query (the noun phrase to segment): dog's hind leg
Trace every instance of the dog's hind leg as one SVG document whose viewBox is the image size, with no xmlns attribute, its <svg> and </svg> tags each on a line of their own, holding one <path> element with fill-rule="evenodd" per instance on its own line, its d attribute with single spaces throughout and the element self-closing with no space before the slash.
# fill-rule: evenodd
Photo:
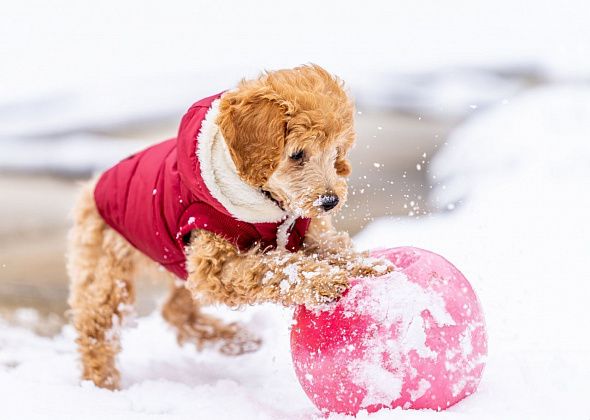
<svg viewBox="0 0 590 420">
<path fill-rule="evenodd" d="M 136 251 L 116 232 L 106 225 L 96 209 L 94 202 L 91 184 L 83 193 L 75 210 L 75 224 L 70 232 L 68 252 L 68 272 L 70 279 L 70 292 L 69 301 L 73 323 L 77 333 L 77 343 L 83 367 L 82 379 L 91 380 L 99 387 L 115 389 L 119 386 L 120 375 L 115 365 L 115 358 L 120 349 L 118 328 L 133 302 L 134 296 L 133 277 L 135 269 L 134 258 Z"/>
<path fill-rule="evenodd" d="M 199 303 L 193 299 L 192 294 L 181 284 L 173 284 L 170 295 L 162 309 L 162 315 L 167 322 L 174 327 L 177 333 L 177 338 L 180 345 L 191 341 L 200 350 L 208 344 L 220 345 L 219 349 L 222 353 L 230 355 L 237 355 L 257 350 L 260 346 L 261 340 L 255 337 L 238 324 L 234 323 L 227 324 L 217 318 L 202 312 Z"/>
</svg>

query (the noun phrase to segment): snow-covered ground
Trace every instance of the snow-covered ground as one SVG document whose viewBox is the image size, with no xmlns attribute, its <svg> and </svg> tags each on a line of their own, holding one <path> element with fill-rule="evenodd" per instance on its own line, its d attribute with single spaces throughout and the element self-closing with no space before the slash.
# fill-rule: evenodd
<svg viewBox="0 0 590 420">
<path fill-rule="evenodd" d="M 485 310 L 489 335 L 489 360 L 478 392 L 445 412 L 385 410 L 370 416 L 362 412 L 358 418 L 383 419 L 526 419 L 590 419 L 590 313 L 589 309 L 590 213 L 590 87 L 577 86 L 560 86 L 531 92 L 479 115 L 458 129 L 433 163 L 430 175 L 438 184 L 432 198 L 443 212 L 427 217 L 377 220 L 356 237 L 359 248 L 413 245 L 439 252 L 455 263 L 472 282 Z M 236 313 L 219 308 L 215 311 L 229 319 L 240 319 L 264 337 L 265 344 L 259 352 L 237 358 L 227 358 L 210 349 L 198 354 L 191 346 L 177 347 L 174 336 L 157 314 L 138 320 L 138 327 L 124 331 L 120 365 L 123 377 L 123 390 L 116 392 L 104 391 L 78 380 L 79 370 L 70 326 L 53 339 L 40 337 L 23 328 L 0 324 L 0 419 L 139 419 L 156 418 L 179 419 L 243 419 L 311 418 L 319 415 L 300 388 L 291 365 L 288 341 L 290 311 L 265 305 Z"/>
</svg>

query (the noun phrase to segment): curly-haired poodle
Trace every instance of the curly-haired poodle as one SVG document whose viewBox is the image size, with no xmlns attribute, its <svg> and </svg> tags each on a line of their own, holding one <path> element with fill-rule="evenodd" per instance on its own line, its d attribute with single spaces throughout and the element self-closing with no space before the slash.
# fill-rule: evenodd
<svg viewBox="0 0 590 420">
<path fill-rule="evenodd" d="M 219 343 L 222 352 L 236 354 L 256 349 L 260 342 L 233 324 L 227 325 L 201 311 L 201 305 L 223 303 L 232 307 L 263 302 L 317 305 L 338 298 L 345 289 L 351 276 L 379 274 L 365 255 L 353 252 L 348 234 L 334 230 L 330 216 L 342 207 L 347 195 L 346 177 L 351 171 L 346 156 L 354 141 L 353 105 L 343 88 L 343 83 L 316 64 L 265 73 L 256 79 L 240 82 L 236 88 L 201 100 L 194 104 L 182 119 L 177 137 L 155 145 L 123 160 L 86 186 L 75 209 L 75 222 L 69 237 L 68 270 L 71 281 L 70 304 L 83 366 L 83 377 L 102 387 L 114 389 L 119 386 L 119 373 L 115 365 L 115 357 L 120 348 L 117 329 L 134 300 L 134 277 L 138 267 L 155 263 L 167 270 L 159 270 L 174 279 L 172 293 L 163 308 L 163 317 L 176 329 L 180 342 L 191 341 L 199 347 L 208 342 Z"/>
</svg>

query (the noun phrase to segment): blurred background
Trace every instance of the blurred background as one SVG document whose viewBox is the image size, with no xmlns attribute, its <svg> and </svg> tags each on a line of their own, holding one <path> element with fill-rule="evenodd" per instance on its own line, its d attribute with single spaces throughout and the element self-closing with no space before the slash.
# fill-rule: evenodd
<svg viewBox="0 0 590 420">
<path fill-rule="evenodd" d="M 67 286 L 64 264 L 65 238 L 70 221 L 69 213 L 80 182 L 136 150 L 172 136 L 184 111 L 196 100 L 231 87 L 241 78 L 255 77 L 261 70 L 285 68 L 313 61 L 344 79 L 357 105 L 358 143 L 352 153 L 353 168 L 349 204 L 337 221 L 340 227 L 356 234 L 375 218 L 389 216 L 399 220 L 428 218 L 432 213 L 449 212 L 463 205 L 461 195 L 441 204 L 430 191 L 446 187 L 429 165 L 455 130 L 490 109 L 504 105 L 529 91 L 553 85 L 587 86 L 590 78 L 590 15 L 585 1 L 536 2 L 448 0 L 444 1 L 322 2 L 312 1 L 272 2 L 104 0 L 100 1 L 1 1 L 0 40 L 0 315 L 12 323 L 27 325 L 46 335 L 57 331 L 65 318 Z M 139 291 L 139 313 L 147 313 L 155 307 L 158 294 L 165 285 L 148 281 Z M 555 150 L 563 147 L 555 137 Z"/>
</svg>

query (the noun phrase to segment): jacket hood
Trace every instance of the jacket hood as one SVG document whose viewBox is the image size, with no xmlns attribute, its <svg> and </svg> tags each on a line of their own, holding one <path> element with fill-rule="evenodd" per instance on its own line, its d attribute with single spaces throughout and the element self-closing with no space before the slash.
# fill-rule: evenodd
<svg viewBox="0 0 590 420">
<path fill-rule="evenodd" d="M 219 110 L 219 103 L 222 93 L 197 101 L 188 111 L 183 118 L 180 125 L 177 140 L 177 154 L 178 168 L 181 181 L 198 199 L 208 204 L 218 211 L 241 221 L 252 223 L 276 223 L 284 220 L 288 214 L 258 189 L 248 184 L 240 178 L 220 129 L 216 122 Z"/>
</svg>

